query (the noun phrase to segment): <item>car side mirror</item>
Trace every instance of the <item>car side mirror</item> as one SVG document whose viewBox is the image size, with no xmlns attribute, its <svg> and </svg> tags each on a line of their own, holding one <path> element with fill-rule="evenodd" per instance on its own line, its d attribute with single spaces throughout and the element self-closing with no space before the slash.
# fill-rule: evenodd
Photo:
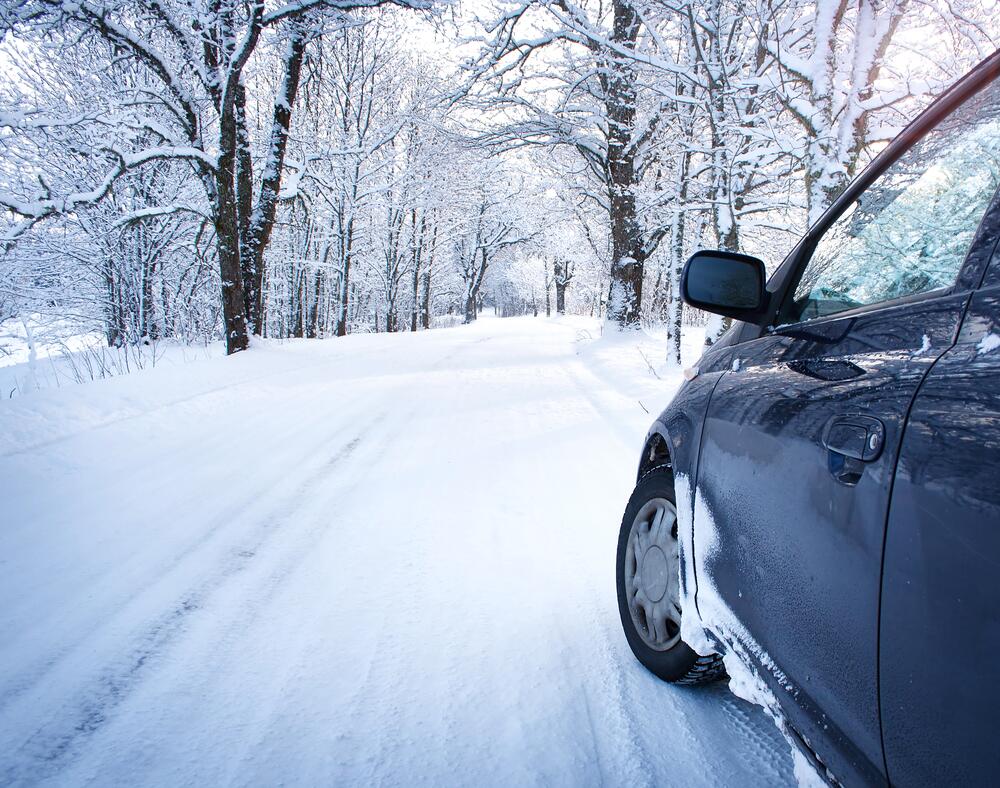
<svg viewBox="0 0 1000 788">
<path fill-rule="evenodd" d="M 720 251 L 699 251 L 688 260 L 682 273 L 681 292 L 683 300 L 693 307 L 739 320 L 755 322 L 760 318 L 767 304 L 767 294 L 765 290 L 765 267 L 761 260 L 752 256 Z"/>
</svg>

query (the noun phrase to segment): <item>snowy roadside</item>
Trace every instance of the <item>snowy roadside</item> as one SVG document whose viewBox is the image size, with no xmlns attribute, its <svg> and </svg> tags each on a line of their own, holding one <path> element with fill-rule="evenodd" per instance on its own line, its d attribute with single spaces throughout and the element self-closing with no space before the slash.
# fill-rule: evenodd
<svg viewBox="0 0 1000 788">
<path fill-rule="evenodd" d="M 0 454 L 14 453 L 124 418 L 131 418 L 224 388 L 287 373 L 303 365 L 299 358 L 305 355 L 310 363 L 385 349 L 383 336 L 362 334 L 334 340 L 255 340 L 253 352 L 225 359 L 221 341 L 203 347 L 161 343 L 134 351 L 143 358 L 129 368 L 125 353 L 103 347 L 99 350 L 116 359 L 103 376 L 95 363 L 87 361 L 100 337 L 68 335 L 58 342 L 39 344 L 35 364 L 28 363 L 29 348 L 23 331 L 10 320 L 5 326 L 8 353 L 0 362 L 0 400 L 10 400 L 11 407 L 0 408 Z M 623 334 L 613 331 L 606 333 L 600 320 L 569 316 L 543 320 L 545 324 L 567 327 L 574 332 L 573 347 L 588 370 L 635 405 L 616 414 L 628 428 L 644 432 L 651 420 L 667 405 L 682 381 L 681 371 L 664 361 L 667 336 L 644 331 Z M 693 364 L 702 351 L 703 330 L 689 329 L 683 338 L 683 365 Z M 434 331 L 465 330 L 459 326 Z M 27 395 L 28 401 L 13 402 Z"/>
<path fill-rule="evenodd" d="M 700 328 L 687 328 L 682 338 L 682 367 L 676 367 L 666 361 L 667 336 L 665 331 L 653 333 L 647 331 L 621 332 L 603 326 L 595 321 L 581 321 L 577 334 L 578 356 L 592 373 L 598 376 L 624 400 L 632 400 L 636 407 L 628 409 L 632 417 L 626 419 L 631 428 L 640 431 L 640 442 L 649 426 L 668 404 L 683 381 L 683 369 L 695 363 L 704 349 L 704 330 Z M 641 446 L 636 446 L 636 457 Z"/>
</svg>

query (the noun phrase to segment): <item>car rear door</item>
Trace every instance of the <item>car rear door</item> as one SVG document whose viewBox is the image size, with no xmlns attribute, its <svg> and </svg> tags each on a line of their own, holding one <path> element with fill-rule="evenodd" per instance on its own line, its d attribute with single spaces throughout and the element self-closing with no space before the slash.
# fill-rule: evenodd
<svg viewBox="0 0 1000 788">
<path fill-rule="evenodd" d="M 895 785 L 993 784 L 1000 772 L 1000 750 L 996 743 L 1000 690 L 998 659 L 1000 652 L 1000 256 L 995 254 L 983 288 L 974 294 L 955 346 L 936 362 L 914 401 L 903 438 L 887 527 L 881 613 L 880 686 L 884 744 L 889 779 Z M 1000 233 L 1000 208 L 993 207 L 985 236 L 995 244 Z"/>
<path fill-rule="evenodd" d="M 971 293 L 982 275 L 982 250 L 989 240 L 978 230 L 1000 178 L 989 157 L 1000 154 L 1000 134 L 994 137 L 997 89 L 981 90 L 908 148 L 861 192 L 840 203 L 808 242 L 777 322 L 784 323 L 761 338 L 736 346 L 731 368 L 714 390 L 704 428 L 697 490 L 715 533 L 696 532 L 699 571 L 697 604 L 703 617 L 764 669 L 796 728 L 839 778 L 871 784 L 885 781 L 878 688 L 881 569 L 888 507 L 904 425 L 918 387 L 935 362 L 954 344 Z"/>
</svg>

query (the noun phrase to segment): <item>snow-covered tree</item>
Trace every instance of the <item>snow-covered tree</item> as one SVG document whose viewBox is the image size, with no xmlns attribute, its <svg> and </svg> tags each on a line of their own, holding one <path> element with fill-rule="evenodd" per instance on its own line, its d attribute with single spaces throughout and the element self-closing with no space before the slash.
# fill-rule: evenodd
<svg viewBox="0 0 1000 788">
<path fill-rule="evenodd" d="M 10 235 L 15 237 L 43 218 L 66 214 L 104 197 L 125 173 L 163 160 L 186 161 L 202 183 L 215 234 L 227 348 L 231 353 L 248 347 L 248 325 L 260 330 L 262 256 L 272 229 L 282 180 L 290 119 L 296 96 L 306 45 L 329 25 L 349 25 L 342 13 L 361 7 L 381 5 L 380 0 L 294 0 L 290 2 L 211 0 L 138 0 L 80 0 L 71 4 L 55 0 L 12 0 L 0 13 L 0 33 L 26 41 L 56 40 L 64 47 L 110 45 L 117 59 L 126 58 L 141 68 L 146 84 L 105 95 L 99 103 L 74 114 L 59 113 L 57 108 L 32 106 L 0 116 L 0 125 L 22 134 L 69 126 L 81 127 L 90 139 L 83 156 L 103 162 L 104 174 L 93 182 L 79 182 L 62 193 L 31 185 L 30 180 L 5 184 L 0 193 L 0 204 L 24 219 Z M 271 121 L 266 128 L 262 174 L 256 183 L 252 172 L 251 129 L 247 121 L 248 85 L 244 78 L 250 59 L 266 45 L 273 48 L 280 77 L 273 98 Z M 429 0 L 394 0 L 399 5 L 428 8 Z"/>
<path fill-rule="evenodd" d="M 485 143 L 500 146 L 559 146 L 576 155 L 582 194 L 604 210 L 611 251 L 608 317 L 621 327 L 637 327 L 641 316 L 644 264 L 668 230 L 657 217 L 657 206 L 643 203 L 639 185 L 656 159 L 654 152 L 659 132 L 659 99 L 651 97 L 640 67 L 656 41 L 644 33 L 643 17 L 633 0 L 572 4 L 557 0 L 507 3 L 500 17 L 488 23 L 481 53 L 469 67 L 482 86 L 476 96 L 495 125 L 483 133 Z"/>
</svg>

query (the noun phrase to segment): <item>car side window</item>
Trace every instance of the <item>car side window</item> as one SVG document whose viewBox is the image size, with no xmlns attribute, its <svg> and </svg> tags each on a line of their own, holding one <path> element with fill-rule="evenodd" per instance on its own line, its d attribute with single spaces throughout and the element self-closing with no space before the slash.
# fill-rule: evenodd
<svg viewBox="0 0 1000 788">
<path fill-rule="evenodd" d="M 778 318 L 781 323 L 797 322 L 954 285 L 979 223 L 1000 184 L 1000 79 L 970 99 L 901 156 L 838 217 L 820 238 L 791 298 Z"/>
</svg>

